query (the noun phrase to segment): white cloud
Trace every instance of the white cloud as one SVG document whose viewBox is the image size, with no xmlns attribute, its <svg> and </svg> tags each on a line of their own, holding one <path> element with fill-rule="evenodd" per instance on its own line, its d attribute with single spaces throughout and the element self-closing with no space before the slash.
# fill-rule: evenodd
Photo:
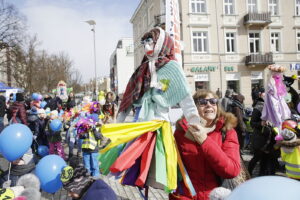
<svg viewBox="0 0 300 200">
<path fill-rule="evenodd" d="M 41 42 L 41 49 L 45 49 L 50 53 L 58 53 L 62 51 L 67 53 L 73 61 L 74 65 L 81 73 L 85 82 L 94 77 L 93 36 L 91 29 L 92 27 L 83 21 L 92 19 L 96 21 L 96 40 L 97 62 L 97 76 L 109 75 L 109 58 L 116 46 L 118 40 L 122 37 L 132 37 L 132 26 L 129 21 L 135 8 L 137 7 L 137 3 L 133 4 L 133 9 L 125 16 L 126 12 L 121 13 L 121 5 L 114 10 L 99 4 L 92 0 L 86 1 L 78 0 L 60 1 L 60 5 L 57 1 L 28 0 L 20 10 L 27 18 L 28 27 L 31 34 L 37 34 L 38 38 Z"/>
</svg>

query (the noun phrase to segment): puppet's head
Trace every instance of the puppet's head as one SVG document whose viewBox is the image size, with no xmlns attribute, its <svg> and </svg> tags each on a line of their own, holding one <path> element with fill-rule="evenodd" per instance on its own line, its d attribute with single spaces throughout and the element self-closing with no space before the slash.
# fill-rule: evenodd
<svg viewBox="0 0 300 200">
<path fill-rule="evenodd" d="M 145 55 L 148 59 L 153 59 L 167 57 L 169 61 L 170 60 L 174 60 L 174 42 L 173 40 L 168 33 L 167 33 L 162 29 L 160 27 L 156 27 L 143 35 L 141 39 L 141 43 L 144 47 Z"/>
<path fill-rule="evenodd" d="M 269 65 L 268 68 L 271 72 L 275 72 L 282 73 L 287 69 L 285 67 L 273 64 L 274 65 Z"/>
<path fill-rule="evenodd" d="M 270 70 L 269 77 L 269 83 L 271 83 L 276 90 L 278 96 L 284 97 L 287 93 L 287 91 L 284 83 L 283 82 L 283 72 L 285 71 L 285 67 L 277 65 L 269 65 L 268 68 Z"/>
</svg>

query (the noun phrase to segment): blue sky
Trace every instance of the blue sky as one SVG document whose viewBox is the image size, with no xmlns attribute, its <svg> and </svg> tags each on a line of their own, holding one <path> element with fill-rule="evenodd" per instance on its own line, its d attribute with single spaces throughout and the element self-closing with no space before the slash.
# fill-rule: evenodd
<svg viewBox="0 0 300 200">
<path fill-rule="evenodd" d="M 74 67 L 80 71 L 85 82 L 94 76 L 93 47 L 93 37 L 91 28 L 85 21 L 92 19 L 96 21 L 96 41 L 97 63 L 97 76 L 105 76 L 109 75 L 109 62 L 110 56 L 117 45 L 117 41 L 123 37 L 132 37 L 132 25 L 129 21 L 138 5 L 141 0 L 7 0 L 7 2 L 13 3 L 27 19 L 28 31 L 30 35 L 36 34 L 41 43 L 38 49 L 44 49 L 51 53 L 55 53 L 64 52 L 68 54 L 73 61 Z"/>
</svg>

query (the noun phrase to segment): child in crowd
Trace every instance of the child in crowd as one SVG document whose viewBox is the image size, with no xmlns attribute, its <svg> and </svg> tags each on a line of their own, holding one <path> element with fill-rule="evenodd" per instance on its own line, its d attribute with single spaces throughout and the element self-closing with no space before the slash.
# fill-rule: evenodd
<svg viewBox="0 0 300 200">
<path fill-rule="evenodd" d="M 50 114 L 50 120 L 48 121 L 46 129 L 47 139 L 49 143 L 49 154 L 55 154 L 56 151 L 58 155 L 64 159 L 65 159 L 64 150 L 62 143 L 61 131 L 55 131 L 51 130 L 50 125 L 51 121 L 58 118 L 58 114 L 57 110 L 52 110 Z"/>
<path fill-rule="evenodd" d="M 40 145 L 44 145 L 48 146 L 49 145 L 47 140 L 46 131 L 45 131 L 48 119 L 46 117 L 46 113 L 44 109 L 39 109 L 37 113 L 38 113 L 38 119 L 37 124 L 38 126 L 37 131 L 38 131 L 37 135 L 37 139 L 36 139 L 38 144 Z"/>
<path fill-rule="evenodd" d="M 21 176 L 31 172 L 35 169 L 34 155 L 31 148 L 29 148 L 29 149 L 20 159 L 13 161 L 11 166 L 9 178 L 10 180 L 9 182 L 8 179 L 9 170 L 6 171 L 2 174 L 1 175 L 0 184 L 3 188 L 13 186 L 15 186 L 17 182 L 20 177 Z"/>
<path fill-rule="evenodd" d="M 80 143 L 80 142 L 77 136 L 77 131 L 75 127 L 76 124 L 78 120 L 78 118 L 75 118 L 73 116 L 69 122 L 69 127 L 66 134 L 66 140 L 68 144 L 69 148 L 69 154 L 68 159 L 70 159 L 73 155 L 73 151 L 75 143 L 77 142 L 77 144 Z M 81 152 L 81 144 L 77 146 L 77 156 L 79 156 Z"/>
<path fill-rule="evenodd" d="M 31 146 L 33 152 L 36 153 L 37 153 L 38 143 L 37 144 L 38 127 L 38 115 L 37 108 L 33 106 L 29 111 L 27 118 L 28 126 L 32 132 L 33 136 L 33 142 Z"/>
<path fill-rule="evenodd" d="M 106 101 L 104 105 L 103 106 L 104 119 L 102 120 L 104 124 L 115 123 L 116 123 L 116 119 L 118 108 L 118 107 L 115 103 L 115 94 L 112 92 L 108 92 L 106 95 Z"/>
<path fill-rule="evenodd" d="M 62 171 L 61 176 L 61 181 L 62 179 L 64 189 L 68 191 L 68 195 L 74 199 L 89 200 L 93 199 L 102 200 L 117 200 L 117 196 L 110 186 L 100 179 L 94 180 L 89 174 L 86 168 L 80 163 L 78 158 L 74 157 L 70 159 L 70 166 L 65 167 Z M 69 174 L 73 174 L 70 178 Z"/>
<path fill-rule="evenodd" d="M 86 119 L 82 119 L 78 121 L 76 125 L 77 133 L 78 134 L 80 139 L 82 139 L 82 144 L 81 149 L 82 147 L 84 165 L 94 178 L 95 177 L 99 177 L 100 174 L 99 169 L 98 159 L 99 153 L 99 147 L 104 148 L 110 141 L 109 139 L 105 139 L 106 143 L 104 146 L 103 142 L 101 145 L 101 141 L 104 141 L 104 137 L 101 133 L 98 128 L 98 131 L 93 120 Z"/>
</svg>

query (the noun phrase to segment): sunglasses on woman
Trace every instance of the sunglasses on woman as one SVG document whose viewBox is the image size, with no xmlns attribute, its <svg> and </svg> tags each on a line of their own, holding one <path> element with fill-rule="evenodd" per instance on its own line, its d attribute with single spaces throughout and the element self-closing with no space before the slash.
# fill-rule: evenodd
<svg viewBox="0 0 300 200">
<path fill-rule="evenodd" d="M 201 106 L 205 106 L 209 103 L 208 102 L 212 105 L 214 106 L 215 105 L 218 103 L 218 99 L 214 98 L 207 99 L 199 98 L 200 99 L 195 99 L 195 104 Z"/>
</svg>

